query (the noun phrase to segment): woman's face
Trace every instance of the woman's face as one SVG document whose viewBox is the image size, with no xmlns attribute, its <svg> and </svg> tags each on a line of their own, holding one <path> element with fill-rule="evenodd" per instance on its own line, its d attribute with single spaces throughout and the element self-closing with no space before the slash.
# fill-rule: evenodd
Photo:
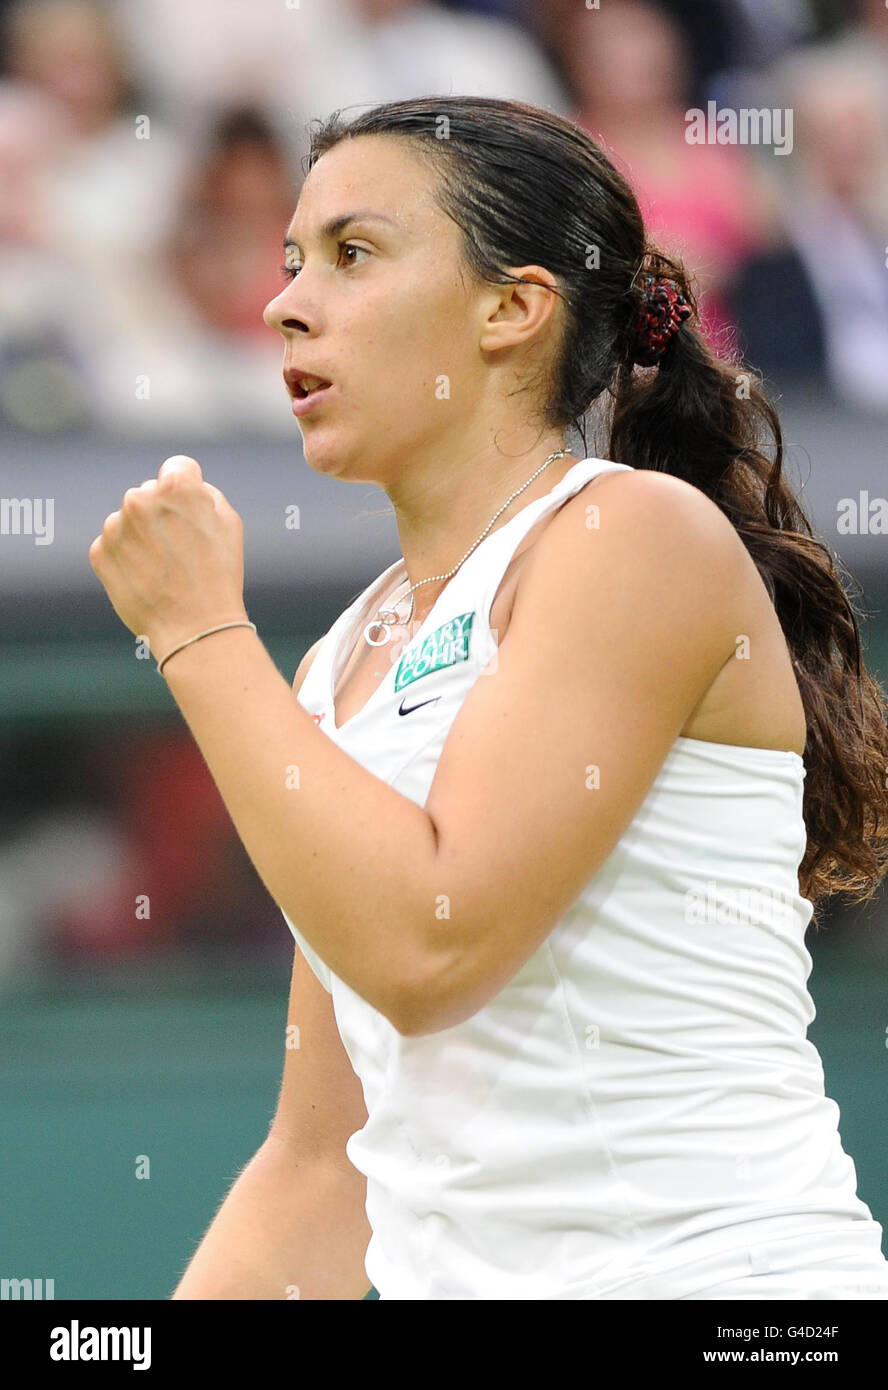
<svg viewBox="0 0 888 1390">
<path fill-rule="evenodd" d="M 460 228 L 437 207 L 432 196 L 433 177 L 424 162 L 413 157 L 401 139 L 376 135 L 346 139 L 322 156 L 307 176 L 287 232 L 286 261 L 297 274 L 265 308 L 264 321 L 284 338 L 283 369 L 294 368 L 332 382 L 332 387 L 299 422 L 307 462 L 317 472 L 385 484 L 396 478 L 405 458 L 451 434 L 456 446 L 488 382 L 478 336 L 495 300 L 460 275 Z M 354 213 L 364 214 L 332 233 L 325 232 L 324 223 Z"/>
</svg>

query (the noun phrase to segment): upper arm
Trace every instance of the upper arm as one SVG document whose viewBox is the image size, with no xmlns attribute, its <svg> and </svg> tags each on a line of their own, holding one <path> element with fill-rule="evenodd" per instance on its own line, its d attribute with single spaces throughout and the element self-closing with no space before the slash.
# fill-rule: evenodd
<svg viewBox="0 0 888 1390">
<path fill-rule="evenodd" d="M 368 1121 L 362 1086 L 352 1066 L 337 1027 L 331 999 L 297 948 L 295 952 L 289 998 L 284 1066 L 279 1099 L 269 1134 L 285 1144 L 300 1160 L 351 1166 L 345 1152 L 346 1141 Z"/>
<path fill-rule="evenodd" d="M 475 1013 L 516 974 L 611 853 L 633 819 L 688 717 L 735 648 L 733 631 L 742 545 L 728 519 L 699 490 L 666 474 L 616 472 L 595 480 L 560 508 L 530 553 L 495 667 L 476 681 L 458 713 L 442 751 L 425 808 L 436 830 L 435 892 L 449 896 L 449 917 L 430 949 L 425 1002 L 416 1000 L 416 1032 L 452 1026 Z"/>
</svg>

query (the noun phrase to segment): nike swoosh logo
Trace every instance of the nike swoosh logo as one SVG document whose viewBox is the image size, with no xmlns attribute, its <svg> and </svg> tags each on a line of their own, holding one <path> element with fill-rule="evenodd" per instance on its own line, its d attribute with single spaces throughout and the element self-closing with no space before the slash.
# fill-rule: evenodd
<svg viewBox="0 0 888 1390">
<path fill-rule="evenodd" d="M 440 697 L 434 697 L 429 700 L 421 702 L 405 708 L 403 698 L 398 711 L 399 715 L 405 715 L 428 704 L 434 703 L 441 698 Z"/>
</svg>

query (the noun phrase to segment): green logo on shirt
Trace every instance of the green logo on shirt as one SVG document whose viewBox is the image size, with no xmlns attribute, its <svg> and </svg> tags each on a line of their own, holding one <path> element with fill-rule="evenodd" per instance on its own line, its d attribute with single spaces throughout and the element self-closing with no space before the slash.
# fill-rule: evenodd
<svg viewBox="0 0 888 1390">
<path fill-rule="evenodd" d="M 396 692 L 420 678 L 437 670 L 468 659 L 470 634 L 474 612 L 468 612 L 447 621 L 427 637 L 418 650 L 405 652 L 400 661 L 395 676 L 394 688 Z"/>
</svg>

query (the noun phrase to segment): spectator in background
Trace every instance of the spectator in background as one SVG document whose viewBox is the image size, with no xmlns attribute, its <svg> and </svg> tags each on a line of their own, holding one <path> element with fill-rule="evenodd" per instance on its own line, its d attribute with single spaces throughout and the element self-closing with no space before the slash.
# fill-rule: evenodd
<svg viewBox="0 0 888 1390">
<path fill-rule="evenodd" d="M 267 340 L 267 329 L 262 316 L 265 305 L 279 290 L 282 236 L 298 196 L 293 172 L 267 120 L 259 112 L 244 110 L 230 113 L 219 122 L 206 162 L 195 171 L 186 192 L 167 254 L 176 282 L 205 325 L 235 335 Z"/>
<path fill-rule="evenodd" d="M 177 947 L 218 956 L 220 947 L 240 949 L 250 958 L 264 948 L 280 948 L 280 913 L 249 861 L 203 758 L 192 739 L 178 727 L 150 728 L 138 722 L 126 729 L 74 729 L 64 724 L 0 744 L 0 758 L 9 810 L 0 827 L 0 984 L 18 969 L 36 966 L 50 954 L 68 965 L 75 956 L 92 965 Z"/>
<path fill-rule="evenodd" d="M 640 0 L 611 0 L 598 11 L 578 9 L 562 36 L 565 68 L 572 81 L 578 107 L 572 117 L 598 140 L 633 185 L 652 238 L 668 250 L 677 251 L 696 275 L 701 299 L 701 323 L 716 350 L 727 352 L 733 344 L 733 322 L 723 294 L 737 267 L 763 243 L 771 231 L 774 213 L 768 187 L 745 146 L 687 143 L 688 55 L 680 32 L 663 9 Z"/>
<path fill-rule="evenodd" d="M 449 11 L 431 0 L 350 0 L 351 19 L 340 27 L 328 26 L 330 67 L 335 71 L 338 55 L 344 47 L 354 60 L 346 83 L 334 81 L 337 94 L 327 107 L 346 102 L 373 103 L 421 95 L 464 94 L 510 97 L 565 112 L 568 95 L 561 81 L 530 34 L 520 25 L 504 18 L 463 11 Z"/>
<path fill-rule="evenodd" d="M 770 250 L 750 260 L 734 287 L 733 308 L 740 326 L 741 342 L 750 361 L 781 383 L 812 374 L 824 376 L 838 396 L 853 406 L 888 412 L 888 274 L 885 267 L 886 228 L 888 224 L 888 94 L 878 56 L 841 43 L 800 52 L 773 74 L 773 87 L 795 111 L 794 151 L 784 170 L 782 236 Z"/>
<path fill-rule="evenodd" d="M 47 181 L 48 212 L 54 238 L 63 227 L 67 249 L 82 265 L 98 266 L 104 273 L 106 256 L 128 259 L 156 246 L 166 233 L 183 163 L 183 152 L 170 132 L 151 120 L 146 138 L 138 138 L 137 117 L 146 115 L 127 76 L 106 7 L 95 0 L 22 0 L 10 8 L 6 21 L 7 59 L 10 74 L 58 102 L 66 117 L 66 136 Z"/>
<path fill-rule="evenodd" d="M 261 311 L 279 287 L 283 234 L 298 196 L 297 176 L 271 125 L 259 110 L 241 109 L 224 114 L 193 157 L 167 239 L 115 298 L 115 343 L 101 373 L 102 391 L 97 407 L 106 427 L 146 436 L 184 430 L 215 438 L 243 432 L 293 437 L 293 422 L 281 376 L 281 349 L 264 324 Z"/>
<path fill-rule="evenodd" d="M 660 7 L 670 18 L 684 39 L 685 80 L 688 105 L 699 106 L 731 85 L 735 71 L 747 69 L 759 70 L 799 43 L 821 34 L 825 18 L 822 11 L 829 5 L 844 5 L 843 0 L 718 0 L 659 0 Z M 526 21 L 553 56 L 564 54 L 564 35 L 576 18 L 578 10 L 587 10 L 582 0 L 535 0 L 525 7 Z M 601 0 L 599 12 L 609 8 L 610 0 Z"/>
<path fill-rule="evenodd" d="M 345 0 L 323 0 L 322 4 L 305 3 L 291 8 L 282 0 L 274 4 L 251 4 L 242 0 L 114 0 L 113 23 L 134 79 L 151 95 L 152 108 L 158 110 L 180 131 L 199 131 L 203 136 L 230 108 L 266 105 L 281 73 L 289 73 L 290 105 L 297 99 L 307 70 L 321 58 L 314 45 L 328 24 L 335 24 Z M 308 79 L 321 84 L 325 73 L 321 71 Z"/>
<path fill-rule="evenodd" d="M 431 0 L 331 0 L 290 8 L 283 3 L 254 6 L 235 0 L 118 0 L 115 18 L 133 70 L 168 114 L 184 128 L 209 111 L 217 114 L 232 104 L 261 104 L 298 160 L 308 149 L 307 123 L 342 106 L 369 104 L 417 95 L 462 93 L 514 97 L 567 113 L 569 98 L 562 80 L 531 35 L 521 26 L 495 17 L 449 10 Z"/>
<path fill-rule="evenodd" d="M 759 71 L 800 44 L 818 36 L 829 19 L 824 12 L 833 0 L 745 0 L 661 0 L 662 5 L 682 32 L 693 56 L 695 106 L 716 95 L 727 104 L 733 104 L 726 88 L 736 70 Z"/>
<path fill-rule="evenodd" d="M 444 8 L 459 11 L 467 11 L 506 19 L 529 27 L 530 13 L 534 7 L 535 0 L 443 0 Z"/>
<path fill-rule="evenodd" d="M 59 101 L 20 81 L 1 81 L 0 86 L 0 422 L 25 430 L 46 431 L 75 428 L 84 423 L 91 347 L 93 342 L 91 307 L 94 298 L 68 253 L 65 238 L 53 221 L 46 185 L 47 171 L 65 147 L 69 132 L 65 110 Z"/>
<path fill-rule="evenodd" d="M 47 254 L 57 241 L 47 208 L 46 190 L 40 176 L 68 138 L 65 114 L 61 104 L 20 82 L 4 81 L 0 83 L 0 234 L 4 251 L 16 247 L 27 247 Z"/>
<path fill-rule="evenodd" d="M 871 70 L 888 97 L 888 7 L 883 0 L 850 0 L 853 19 L 835 38 L 828 46 L 830 52 L 837 57 L 841 56 L 861 63 Z"/>
<path fill-rule="evenodd" d="M 138 104 L 123 68 L 105 8 L 91 0 L 19 0 L 6 12 L 4 34 L 9 77 L 0 96 L 0 159 L 11 196 L 0 214 L 0 356 L 0 420 L 41 433 L 93 423 L 106 363 L 115 357 L 114 300 L 142 273 L 146 259 L 166 235 L 184 159 L 177 141 L 153 122 L 147 129 L 148 138 L 137 139 Z"/>
</svg>

